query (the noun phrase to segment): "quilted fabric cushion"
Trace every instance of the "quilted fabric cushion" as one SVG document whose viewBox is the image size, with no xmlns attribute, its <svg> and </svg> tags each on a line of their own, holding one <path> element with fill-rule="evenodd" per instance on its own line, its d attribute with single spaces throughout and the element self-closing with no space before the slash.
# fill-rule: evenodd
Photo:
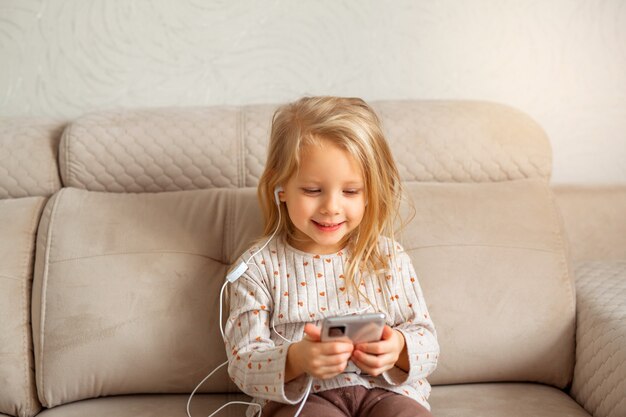
<svg viewBox="0 0 626 417">
<path fill-rule="evenodd" d="M 151 192 L 223 187 L 255 187 L 264 165 L 271 118 L 276 105 L 259 105 L 242 107 L 178 108 L 104 112 L 87 115 L 77 120 L 64 132 L 60 149 L 60 168 L 64 185 L 96 191 L 131 192 Z M 487 182 L 529 178 L 548 178 L 551 170 L 551 151 L 545 132 L 528 116 L 507 106 L 485 102 L 445 101 L 391 101 L 371 103 L 381 118 L 403 179 L 409 181 L 466 182 Z"/>
<path fill-rule="evenodd" d="M 187 190 L 209 188 L 241 187 L 245 184 L 247 175 L 244 162 L 248 157 L 247 141 L 252 141 L 252 147 L 266 135 L 273 108 L 256 108 L 247 113 L 246 107 L 208 107 L 204 108 L 175 108 L 108 112 L 89 114 L 72 123 L 64 133 L 60 147 L 60 166 L 64 185 L 98 191 L 127 192 L 149 192 Z"/>
<path fill-rule="evenodd" d="M 577 342 L 576 361 L 572 391 L 573 396 L 591 413 L 596 417 L 619 417 L 626 416 L 626 260 L 585 262 L 577 265 L 576 272 L 578 329 L 576 338 Z"/>
<path fill-rule="evenodd" d="M 452 182 L 494 182 L 530 178 L 550 178 L 552 156 L 548 138 L 542 128 L 527 115 L 513 108 L 498 103 L 470 101 L 390 101 L 373 103 L 374 108 L 380 116 L 403 180 L 407 181 Z"/>
<path fill-rule="evenodd" d="M 49 196 L 61 187 L 57 161 L 57 155 L 59 142 L 64 123 L 45 119 L 29 118 L 0 118 L 0 199 L 33 196 Z"/>
<path fill-rule="evenodd" d="M 416 216 L 402 234 L 404 247 L 411 256 L 437 331 L 441 349 L 438 368 L 428 380 L 434 384 L 512 381 L 540 382 L 561 388 L 570 383 L 574 362 L 575 302 L 574 287 L 566 256 L 565 240 L 561 233 L 562 225 L 548 186 L 543 180 L 536 179 L 484 184 L 407 184 L 407 191 L 415 203 Z"/>
<path fill-rule="evenodd" d="M 37 253 L 33 291 L 33 331 L 37 385 L 40 401 L 48 407 L 85 398 L 128 393 L 188 393 L 215 367 L 227 360 L 218 327 L 220 290 L 227 266 L 225 250 L 234 246 L 225 236 L 231 236 L 235 215 L 246 220 L 252 213 L 239 214 L 234 203 L 236 190 L 205 190 L 165 193 L 123 194 L 92 192 L 64 187 L 50 201 L 44 210 L 37 240 Z M 204 386 L 201 392 L 224 392 L 236 389 L 222 367 Z"/>
<path fill-rule="evenodd" d="M 0 381 L 0 413 L 5 413 L 13 416 L 28 417 L 35 415 L 41 408 L 36 395 L 30 320 L 32 279 L 34 258 L 33 254 L 35 238 L 39 219 L 46 199 L 42 197 L 25 198 L 0 200 Z"/>
</svg>

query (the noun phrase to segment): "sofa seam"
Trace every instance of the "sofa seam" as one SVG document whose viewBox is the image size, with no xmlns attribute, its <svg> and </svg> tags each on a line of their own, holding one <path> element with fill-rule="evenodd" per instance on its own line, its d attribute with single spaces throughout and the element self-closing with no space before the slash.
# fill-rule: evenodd
<svg viewBox="0 0 626 417">
<path fill-rule="evenodd" d="M 69 157 L 70 153 L 70 137 L 73 132 L 74 128 L 74 124 L 72 122 L 64 133 L 65 143 L 65 147 L 64 151 L 65 155 L 65 175 L 67 183 L 67 187 L 71 183 L 70 178 L 71 171 L 70 166 L 70 161 Z"/>
<path fill-rule="evenodd" d="M 49 169 L 48 171 L 47 186 L 49 187 L 47 191 L 48 192 L 53 189 L 53 175 L 52 171 L 55 169 Z M 59 167 L 58 160 L 58 145 L 56 146 L 52 146 L 52 153 L 56 152 L 56 156 L 53 160 L 57 163 L 55 164 L 52 165 L 56 165 L 56 170 L 58 174 L 58 165 Z M 49 135 L 52 136 L 52 137 L 53 142 L 55 140 L 54 135 Z"/>
<path fill-rule="evenodd" d="M 224 235 L 222 240 L 221 251 L 220 256 L 223 264 L 229 264 L 228 260 L 226 259 L 226 255 L 228 247 L 229 242 L 228 241 L 230 234 L 229 232 L 233 216 L 231 216 L 231 210 L 226 210 L 226 220 L 224 223 L 224 227 L 223 231 Z M 227 194 L 227 208 L 232 202 L 232 198 L 233 194 L 229 192 Z"/>
<path fill-rule="evenodd" d="M 30 362 L 29 360 L 27 338 L 27 332 L 23 331 L 22 334 L 22 346 L 25 357 L 23 362 L 24 366 L 25 387 L 24 388 L 25 396 L 27 400 L 26 407 L 26 415 L 31 415 L 33 408 L 33 396 L 30 392 L 30 383 L 29 372 L 30 366 L 25 365 Z M 22 299 L 25 305 L 22 307 L 31 307 L 22 309 L 22 318 L 24 323 L 30 323 L 32 319 L 28 315 L 27 311 L 32 307 L 32 297 L 31 300 L 31 306 L 28 306 L 28 291 L 27 280 L 22 280 L 22 289 L 23 295 Z M 31 254 L 36 247 L 36 242 L 33 243 L 33 239 L 30 239 L 31 244 L 28 251 L 25 255 L 22 265 L 22 270 L 25 270 L 28 265 L 29 254 Z M 41 204 L 38 204 L 39 209 L 32 210 L 29 231 L 33 229 L 37 215 L 41 208 Z M 32 273 L 31 275 L 31 288 L 32 286 Z M 32 359 L 34 362 L 34 357 Z"/>
<path fill-rule="evenodd" d="M 154 251 L 130 251 L 110 253 L 99 254 L 95 255 L 79 256 L 70 258 L 60 259 L 56 260 L 50 263 L 56 264 L 78 260 L 94 258 L 113 256 L 119 255 L 140 254 L 156 254 L 160 253 L 167 254 L 177 254 L 195 256 L 211 260 L 218 262 L 222 262 L 219 259 L 199 253 L 188 252 L 184 251 L 160 250 L 156 250 Z"/>
<path fill-rule="evenodd" d="M 237 163 L 238 167 L 237 171 L 239 178 L 237 184 L 238 188 L 245 187 L 246 179 L 245 170 L 246 172 L 245 149 L 245 144 L 244 135 L 246 119 L 245 107 L 242 107 L 239 112 L 239 123 L 237 123 L 238 135 L 237 133 L 238 159 Z"/>
<path fill-rule="evenodd" d="M 46 235 L 46 243 L 44 259 L 44 266 L 42 276 L 41 301 L 40 314 L 39 347 L 41 367 L 37 380 L 40 388 L 40 400 L 43 406 L 45 396 L 44 383 L 45 368 L 44 351 L 44 335 L 45 321 L 47 302 L 47 283 L 49 268 L 49 263 L 50 249 L 52 245 L 53 237 L 52 228 L 53 230 L 54 220 L 58 205 L 62 194 L 66 191 L 63 187 L 56 196 L 50 213 L 50 217 L 48 223 L 48 229 Z"/>
<path fill-rule="evenodd" d="M 56 163 L 55 166 L 56 169 L 51 170 L 49 180 L 49 190 L 50 194 L 45 195 L 48 197 L 56 192 L 55 183 L 55 176 L 59 182 L 58 184 L 60 189 L 62 181 L 60 169 L 59 156 L 60 152 L 59 147 L 65 128 L 66 123 L 64 121 L 61 125 L 56 127 L 55 132 L 59 137 L 58 138 L 54 137 L 54 142 L 55 144 L 54 149 L 56 153 L 55 158 L 54 157 Z"/>
<path fill-rule="evenodd" d="M 405 247 L 405 251 L 414 251 L 418 250 L 435 248 L 450 247 L 484 247 L 489 248 L 512 249 L 517 249 L 530 251 L 535 252 L 550 253 L 554 253 L 558 254 L 560 251 L 556 250 L 535 248 L 523 246 L 507 245 L 501 245 L 479 244 L 465 244 L 452 243 L 448 244 L 426 245 L 411 247 Z"/>
<path fill-rule="evenodd" d="M 551 216 L 554 222 L 557 227 L 554 233 L 560 248 L 559 253 L 559 257 L 563 273 L 560 279 L 567 278 L 569 298 L 568 303 L 570 311 L 574 318 L 574 333 L 573 342 L 574 346 L 573 357 L 573 363 L 570 370 L 568 371 L 569 375 L 566 386 L 573 383 L 577 347 L 576 342 L 577 327 L 576 295 L 574 277 L 572 268 L 566 257 L 570 249 L 564 245 L 569 244 L 563 237 L 563 230 L 564 223 L 553 194 L 550 189 L 548 183 L 544 181 L 542 188 L 544 193 L 549 199 L 551 206 Z"/>
</svg>

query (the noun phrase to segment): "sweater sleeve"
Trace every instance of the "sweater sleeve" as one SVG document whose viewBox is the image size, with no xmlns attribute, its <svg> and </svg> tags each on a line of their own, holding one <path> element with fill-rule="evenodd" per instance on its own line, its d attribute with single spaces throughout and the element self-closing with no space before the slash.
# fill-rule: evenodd
<svg viewBox="0 0 626 417">
<path fill-rule="evenodd" d="M 234 383 L 244 392 L 253 397 L 262 398 L 283 403 L 294 404 L 303 399 L 308 377 L 300 377 L 285 384 L 284 377 L 285 365 L 289 343 L 276 345 L 270 336 L 271 311 L 273 304 L 268 283 L 257 277 L 261 269 L 251 268 L 232 284 L 229 289 L 230 314 L 225 326 L 225 341 L 228 360 L 228 372 Z"/>
<path fill-rule="evenodd" d="M 400 270 L 395 285 L 406 294 L 408 309 L 408 315 L 405 321 L 394 327 L 404 335 L 409 362 L 409 369 L 408 373 L 397 367 L 383 373 L 384 380 L 392 385 L 408 384 L 413 386 L 422 385 L 424 381 L 436 368 L 440 350 L 434 325 L 427 308 L 426 303 L 409 255 L 398 245 L 396 268 Z"/>
</svg>

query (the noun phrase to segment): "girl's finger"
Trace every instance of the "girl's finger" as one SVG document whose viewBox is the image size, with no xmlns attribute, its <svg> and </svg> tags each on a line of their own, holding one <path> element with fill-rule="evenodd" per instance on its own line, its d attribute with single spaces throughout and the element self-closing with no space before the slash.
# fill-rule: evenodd
<svg viewBox="0 0 626 417">
<path fill-rule="evenodd" d="M 394 333 L 394 331 L 390 326 L 386 325 L 385 325 L 381 336 L 381 340 L 388 340 L 392 338 Z"/>
<path fill-rule="evenodd" d="M 315 369 L 310 373 L 314 376 L 323 379 L 332 377 L 338 375 L 344 371 L 347 364 L 341 364 L 337 365 L 320 367 Z"/>
<path fill-rule="evenodd" d="M 390 352 L 393 348 L 393 344 L 387 340 L 382 341 L 369 343 L 363 343 L 356 346 L 356 350 L 371 354 L 382 354 Z"/>
<path fill-rule="evenodd" d="M 318 355 L 313 359 L 309 361 L 312 367 L 317 367 L 317 368 L 330 366 L 334 366 L 347 363 L 353 353 L 350 352 L 334 355 L 324 355 L 322 354 Z"/>
<path fill-rule="evenodd" d="M 330 342 L 326 343 L 320 343 L 320 351 L 325 355 L 329 356 L 347 353 L 351 353 L 354 349 L 354 347 L 351 343 L 339 342 Z"/>
<path fill-rule="evenodd" d="M 325 356 L 320 356 L 318 362 L 317 362 L 319 367 L 330 366 L 334 366 L 347 363 L 351 356 L 351 353 L 343 353 L 339 355 Z"/>
<path fill-rule="evenodd" d="M 386 364 L 388 365 L 378 366 L 369 366 L 361 362 L 352 360 L 354 361 L 356 366 L 364 372 L 368 374 L 373 376 L 377 376 L 388 370 L 392 368 L 393 366 Z"/>
<path fill-rule="evenodd" d="M 377 375 L 376 368 L 371 366 L 369 366 L 361 361 L 353 359 L 353 361 L 358 368 L 363 372 L 370 375 L 375 376 Z"/>
<path fill-rule="evenodd" d="M 321 333 L 321 329 L 311 323 L 307 323 L 304 328 L 304 332 L 307 338 L 312 341 L 320 341 Z"/>
<path fill-rule="evenodd" d="M 353 358 L 354 358 L 360 363 L 372 369 L 392 366 L 395 364 L 394 355 L 390 354 L 376 355 L 369 355 L 369 354 L 358 351 L 353 354 Z"/>
<path fill-rule="evenodd" d="M 356 349 L 369 353 L 374 354 L 381 354 L 395 351 L 400 352 L 401 348 L 397 341 L 398 337 L 397 336 L 402 334 L 400 332 L 393 329 L 387 325 L 385 325 L 382 336 L 380 341 L 376 342 L 360 344 L 356 346 Z M 401 337 L 404 339 L 404 336 Z"/>
</svg>

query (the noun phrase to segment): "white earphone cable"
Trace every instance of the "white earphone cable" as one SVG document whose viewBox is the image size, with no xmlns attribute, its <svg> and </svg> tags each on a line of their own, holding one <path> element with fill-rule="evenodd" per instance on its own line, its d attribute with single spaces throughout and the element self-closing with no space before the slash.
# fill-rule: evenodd
<svg viewBox="0 0 626 417">
<path fill-rule="evenodd" d="M 202 384 L 207 380 L 218 370 L 229 363 L 225 361 L 208 374 L 194 389 L 190 395 L 188 399 L 186 409 L 188 417 L 191 417 L 190 406 L 193 397 Z M 225 340 L 225 336 L 223 328 L 223 320 L 222 309 L 223 293 L 229 281 L 225 281 L 221 288 L 220 292 L 219 315 L 219 324 L 220 332 L 222 336 L 223 340 Z M 212 417 L 224 408 L 229 405 L 234 404 L 242 404 L 247 405 L 258 406 L 259 410 L 258 417 L 262 416 L 261 415 L 262 409 L 260 404 L 250 402 L 236 401 L 231 401 L 223 405 L 208 416 L 208 417 Z"/>
<path fill-rule="evenodd" d="M 252 265 L 256 267 L 262 277 L 262 270 L 254 263 L 249 263 L 253 258 L 264 249 L 275 236 L 279 229 L 281 220 L 281 212 L 278 192 L 282 190 L 277 188 L 274 193 L 276 203 L 278 207 L 278 220 L 276 228 L 272 234 L 267 240 L 264 245 L 250 256 L 247 261 L 241 262 L 228 274 L 225 281 L 220 290 L 219 315 L 219 324 L 220 330 L 223 340 L 227 340 L 223 328 L 223 317 L 222 308 L 223 294 L 226 287 L 229 282 L 233 282 L 239 278 L 248 269 L 248 265 Z M 225 361 L 208 374 L 195 388 L 189 396 L 186 409 L 188 417 L 191 417 L 190 408 L 191 401 L 194 395 L 201 385 L 213 375 L 219 369 L 228 364 L 228 361 Z M 261 417 L 262 411 L 261 405 L 256 403 L 239 401 L 230 401 L 211 413 L 208 417 L 212 417 L 224 408 L 232 404 L 239 404 L 250 405 L 259 407 L 258 413 L 257 417 Z M 313 378 L 310 378 L 307 387 L 304 397 L 294 417 L 298 417 L 309 395 L 312 386 Z M 275 333 L 284 340 L 293 344 L 293 341 L 287 339 L 277 332 L 272 321 L 272 327 Z"/>
<path fill-rule="evenodd" d="M 273 233 L 272 234 L 267 240 L 264 245 L 250 256 L 246 262 L 246 264 L 249 264 L 250 260 L 264 249 L 274 237 L 278 231 L 280 225 L 281 219 L 281 211 L 279 207 L 278 213 L 278 217 L 277 226 Z"/>
</svg>

